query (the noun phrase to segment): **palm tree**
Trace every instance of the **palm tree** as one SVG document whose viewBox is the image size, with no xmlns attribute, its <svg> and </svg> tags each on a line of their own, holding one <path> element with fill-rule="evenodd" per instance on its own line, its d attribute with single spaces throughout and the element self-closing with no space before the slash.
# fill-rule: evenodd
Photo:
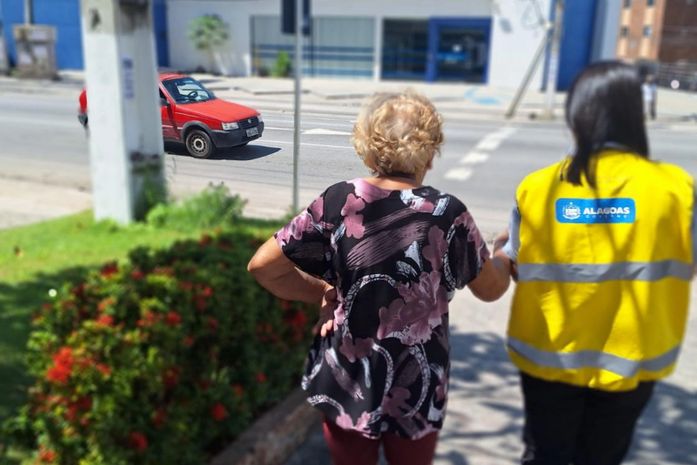
<svg viewBox="0 0 697 465">
<path fill-rule="evenodd" d="M 189 27 L 188 36 L 196 49 L 206 52 L 210 60 L 214 61 L 217 67 L 219 72 L 225 75 L 229 74 L 227 68 L 222 59 L 220 48 L 225 45 L 229 38 L 228 27 L 218 15 L 205 15 L 194 19 L 190 22 Z"/>
</svg>

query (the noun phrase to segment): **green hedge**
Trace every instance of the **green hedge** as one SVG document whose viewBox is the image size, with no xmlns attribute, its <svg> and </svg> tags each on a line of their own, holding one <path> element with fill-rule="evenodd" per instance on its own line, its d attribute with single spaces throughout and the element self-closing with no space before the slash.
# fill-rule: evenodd
<svg viewBox="0 0 697 465">
<path fill-rule="evenodd" d="M 260 288 L 246 270 L 246 264 L 263 239 L 249 229 L 203 236 L 199 241 L 181 241 L 164 250 L 135 249 L 126 263 L 109 262 L 80 282 L 67 284 L 34 317 L 29 346 L 29 370 L 36 380 L 29 393 L 29 402 L 10 426 L 14 438 L 35 451 L 37 462 L 73 465 L 203 464 L 249 425 L 261 412 L 285 396 L 297 382 L 310 336 L 309 323 L 317 309 L 279 300 Z"/>
</svg>

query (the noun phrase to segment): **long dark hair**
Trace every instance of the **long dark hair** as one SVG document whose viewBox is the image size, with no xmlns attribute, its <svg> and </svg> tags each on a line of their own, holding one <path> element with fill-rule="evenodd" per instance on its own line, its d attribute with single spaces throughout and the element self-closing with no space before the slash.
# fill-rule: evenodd
<svg viewBox="0 0 697 465">
<path fill-rule="evenodd" d="M 649 150 L 644 120 L 643 100 L 639 75 L 634 67 L 615 61 L 602 61 L 590 65 L 576 77 L 568 93 L 565 107 L 567 124 L 573 133 L 576 144 L 575 152 L 567 168 L 565 179 L 573 184 L 581 185 L 583 174 L 591 186 L 595 186 L 595 178 L 593 156 L 605 148 L 614 147 L 649 158 Z"/>
</svg>

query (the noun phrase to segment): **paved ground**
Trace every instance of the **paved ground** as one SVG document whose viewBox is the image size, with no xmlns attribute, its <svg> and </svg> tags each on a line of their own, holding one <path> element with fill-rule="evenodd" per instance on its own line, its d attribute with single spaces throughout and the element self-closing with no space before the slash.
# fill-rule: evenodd
<svg viewBox="0 0 697 465">
<path fill-rule="evenodd" d="M 531 96 L 519 118 L 505 123 L 500 116 L 510 98 L 510 91 L 465 85 L 416 86 L 436 101 L 446 120 L 446 145 L 427 181 L 466 200 L 487 238 L 505 225 L 515 186 L 526 172 L 559 159 L 570 138 L 559 122 L 530 121 L 527 116 L 541 108 L 541 96 Z M 31 84 L 0 78 L 0 228 L 83 210 L 90 204 L 90 181 L 86 143 L 75 117 L 76 97 L 81 84 L 79 74 L 57 84 Z M 505 353 L 502 343 L 510 294 L 495 304 L 482 304 L 463 291 L 451 303 L 453 373 L 448 417 L 438 450 L 437 465 L 494 465 L 515 463 L 520 453 L 521 408 L 516 374 Z M 223 181 L 250 201 L 250 211 L 257 216 L 276 216 L 285 212 L 290 198 L 291 128 L 289 81 L 230 79 L 202 76 L 222 96 L 251 104 L 265 113 L 267 129 L 261 141 L 244 149 L 221 154 L 216 160 L 194 160 L 181 154 L 181 150 L 171 146 L 166 165 L 167 179 L 177 194 L 195 191 L 211 181 Z M 393 89 L 404 83 L 373 84 L 315 80 L 306 82 L 301 179 L 301 203 L 306 203 L 329 183 L 366 173 L 353 153 L 347 137 L 362 96 L 376 89 Z M 697 312 L 693 312 L 682 357 L 676 374 L 661 385 L 640 426 L 630 462 L 634 465 L 697 465 Z M 659 99 L 659 121 L 650 125 L 652 152 L 697 174 L 697 124 L 689 119 L 697 110 L 695 94 L 661 92 Z M 286 465 L 316 465 L 329 463 L 321 437 L 317 432 Z"/>
</svg>

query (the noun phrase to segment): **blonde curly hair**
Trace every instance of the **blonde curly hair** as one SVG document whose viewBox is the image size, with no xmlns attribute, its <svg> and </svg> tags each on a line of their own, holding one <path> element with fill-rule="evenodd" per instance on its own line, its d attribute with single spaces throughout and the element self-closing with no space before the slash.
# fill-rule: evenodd
<svg viewBox="0 0 697 465">
<path fill-rule="evenodd" d="M 366 166 L 378 175 L 403 174 L 416 175 L 425 171 L 433 157 L 438 152 L 443 141 L 442 119 L 431 102 L 425 97 L 411 90 L 395 94 L 379 93 L 370 98 L 363 107 L 354 126 L 352 140 L 355 150 Z"/>
</svg>

